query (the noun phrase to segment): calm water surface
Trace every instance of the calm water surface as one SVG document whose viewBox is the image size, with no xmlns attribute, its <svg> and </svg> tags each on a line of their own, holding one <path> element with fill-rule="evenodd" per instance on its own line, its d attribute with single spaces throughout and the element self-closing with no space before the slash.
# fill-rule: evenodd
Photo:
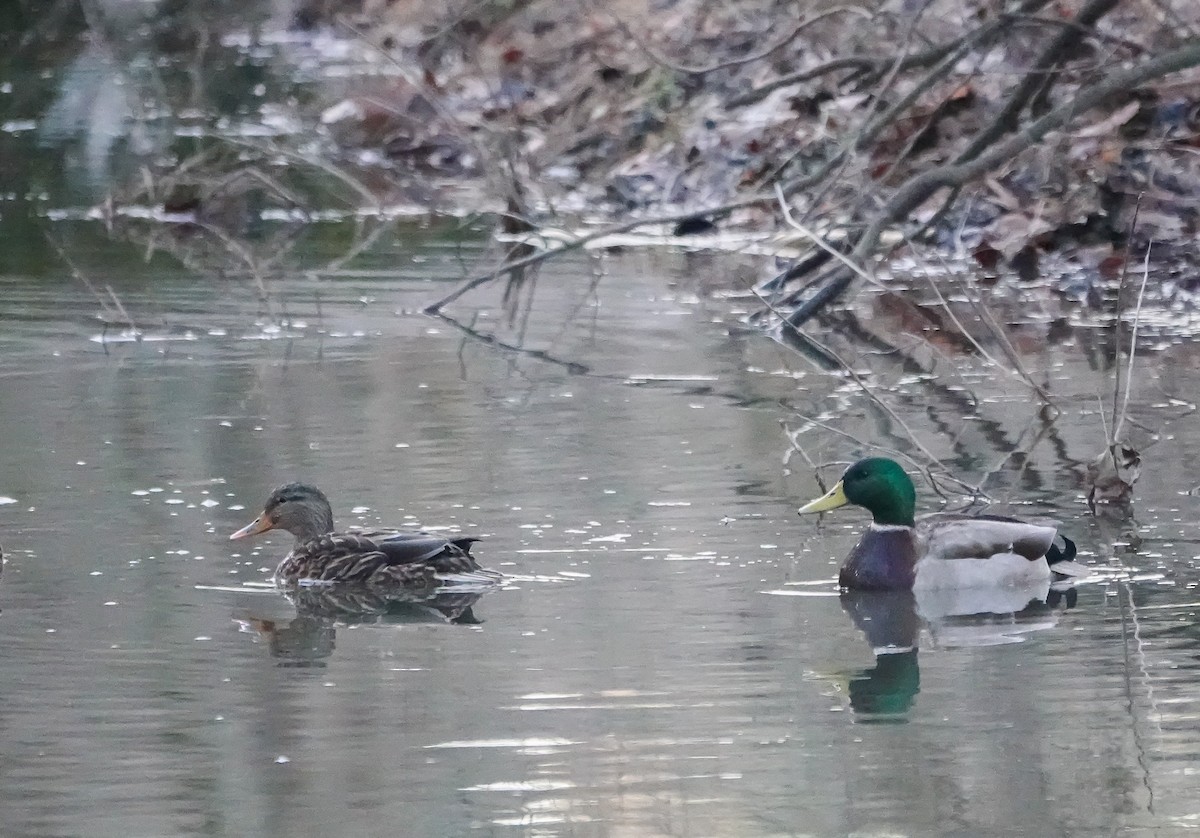
<svg viewBox="0 0 1200 838">
<path fill-rule="evenodd" d="M 99 288 L 109 283 L 145 339 L 123 343 L 120 323 L 104 332 L 94 315 L 105 307 L 64 269 L 0 276 L 0 535 L 7 557 L 0 592 L 0 802 L 4 836 L 377 836 L 1174 835 L 1199 827 L 1197 520 L 1196 354 L 1168 320 L 1144 328 L 1133 415 L 1164 439 L 1148 448 L 1133 517 L 1088 515 L 1080 469 L 1104 444 L 1096 397 L 1113 387 L 1101 364 L 1104 324 L 1084 319 L 1050 342 L 1040 313 L 1018 331 L 1018 348 L 1064 412 L 1045 423 L 1023 384 L 949 347 L 931 354 L 931 377 L 861 340 L 841 346 L 908 426 L 962 476 L 982 481 L 1002 508 L 1061 517 L 1101 576 L 1056 603 L 1007 602 L 1015 616 L 963 621 L 950 603 L 839 599 L 831 582 L 863 519 L 858 514 L 799 520 L 794 508 L 820 489 L 785 433 L 790 428 L 814 462 L 848 461 L 869 449 L 801 418 L 812 415 L 870 441 L 915 451 L 905 432 L 858 389 L 740 325 L 745 308 L 722 264 L 680 253 L 561 263 L 541 275 L 529 316 L 506 317 L 497 289 L 467 299 L 456 311 L 502 343 L 479 341 L 449 323 L 411 313 L 450 287 L 431 278 L 461 275 L 460 250 L 408 232 L 368 257 L 316 279 L 298 272 L 271 280 L 264 304 L 251 281 L 197 278 L 113 255 L 93 232 L 74 252 Z M 474 605 L 475 623 L 450 623 L 421 608 L 365 623 L 303 619 L 283 597 L 254 589 L 289 545 L 281 537 L 229 543 L 279 481 L 309 479 L 329 493 L 340 523 L 427 525 L 483 537 L 478 556 L 513 579 Z M 912 347 L 883 300 L 864 300 L 858 316 L 894 344 Z M 917 650 L 875 655 L 883 645 Z"/>
</svg>

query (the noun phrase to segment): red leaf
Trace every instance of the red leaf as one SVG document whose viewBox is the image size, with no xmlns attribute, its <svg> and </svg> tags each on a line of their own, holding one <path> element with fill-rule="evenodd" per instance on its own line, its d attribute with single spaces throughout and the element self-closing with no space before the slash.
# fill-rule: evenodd
<svg viewBox="0 0 1200 838">
<path fill-rule="evenodd" d="M 1126 252 L 1119 250 L 1101 260 L 1097 267 L 1100 274 L 1103 278 L 1110 280 L 1115 279 L 1119 277 L 1128 258 Z"/>
<path fill-rule="evenodd" d="M 991 245 L 990 242 L 985 239 L 978 245 L 972 253 L 973 258 L 988 272 L 994 272 L 998 266 L 1002 253 Z"/>
</svg>

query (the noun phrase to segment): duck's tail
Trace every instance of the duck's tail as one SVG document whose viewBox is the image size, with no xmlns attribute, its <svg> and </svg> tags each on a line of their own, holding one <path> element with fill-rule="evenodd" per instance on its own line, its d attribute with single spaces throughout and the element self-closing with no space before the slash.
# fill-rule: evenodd
<svg viewBox="0 0 1200 838">
<path fill-rule="evenodd" d="M 477 537 L 454 537 L 447 540 L 457 547 L 464 553 L 469 555 L 473 544 L 483 540 Z"/>
<path fill-rule="evenodd" d="M 1064 577 L 1084 577 L 1090 575 L 1091 571 L 1084 565 L 1073 561 L 1077 554 L 1076 544 L 1070 539 L 1060 534 L 1055 539 L 1046 555 L 1047 563 L 1054 574 Z"/>
</svg>

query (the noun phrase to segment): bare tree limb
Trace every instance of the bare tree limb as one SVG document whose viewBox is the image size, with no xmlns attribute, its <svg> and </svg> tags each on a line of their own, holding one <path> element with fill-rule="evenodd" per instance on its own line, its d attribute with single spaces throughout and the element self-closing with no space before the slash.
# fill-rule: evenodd
<svg viewBox="0 0 1200 838">
<path fill-rule="evenodd" d="M 698 216 L 720 217 L 742 208 L 774 202 L 775 198 L 772 192 L 749 196 L 717 206 L 631 220 L 619 224 L 607 226 L 555 247 L 549 248 L 503 264 L 492 271 L 477 276 L 463 283 L 450 293 L 423 308 L 425 314 L 435 314 L 442 308 L 472 290 L 512 271 L 532 266 L 565 253 L 580 249 L 592 242 L 614 235 L 631 231 L 641 227 L 659 224 L 670 224 L 692 219 Z"/>
<path fill-rule="evenodd" d="M 1169 74 L 1200 65 L 1200 38 L 1153 58 L 1148 59 L 1079 89 L 1072 101 L 1036 120 L 1021 130 L 970 160 L 928 170 L 911 178 L 894 193 L 860 236 L 850 258 L 865 264 L 871 258 L 885 228 L 908 215 L 943 187 L 960 187 L 1009 161 L 1053 131 L 1068 125 L 1084 112 L 1103 105 L 1116 94 Z M 816 292 L 798 304 L 789 316 L 789 322 L 799 324 L 842 295 L 852 283 L 855 274 L 835 267 L 826 274 Z"/>
</svg>

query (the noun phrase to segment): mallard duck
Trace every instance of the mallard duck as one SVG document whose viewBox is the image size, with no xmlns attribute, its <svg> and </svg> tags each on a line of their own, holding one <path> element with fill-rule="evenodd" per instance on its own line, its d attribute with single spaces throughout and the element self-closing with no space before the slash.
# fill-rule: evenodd
<svg viewBox="0 0 1200 838">
<path fill-rule="evenodd" d="M 331 507 L 325 495 L 314 486 L 302 483 L 289 483 L 278 488 L 270 495 L 261 514 L 253 521 L 230 536 L 231 541 L 275 529 L 285 530 L 295 536 L 295 544 L 275 570 L 276 583 L 293 584 L 306 580 L 390 587 L 435 587 L 441 583 L 495 581 L 500 574 L 480 568 L 470 553 L 471 545 L 480 539 L 468 537 L 448 538 L 423 532 L 388 530 L 335 532 Z"/>
<path fill-rule="evenodd" d="M 902 590 L 1017 585 L 1050 578 L 1055 573 L 1064 576 L 1086 575 L 1086 568 L 1071 561 L 1077 553 L 1073 542 L 1058 534 L 1057 523 L 1050 521 L 1027 522 L 1002 516 L 937 513 L 914 519 L 916 492 L 912 480 L 897 462 L 884 458 L 867 458 L 852 464 L 829 492 L 799 508 L 799 514 L 820 513 L 850 504 L 866 508 L 874 519 L 841 567 L 838 585 L 851 590 Z"/>
</svg>

